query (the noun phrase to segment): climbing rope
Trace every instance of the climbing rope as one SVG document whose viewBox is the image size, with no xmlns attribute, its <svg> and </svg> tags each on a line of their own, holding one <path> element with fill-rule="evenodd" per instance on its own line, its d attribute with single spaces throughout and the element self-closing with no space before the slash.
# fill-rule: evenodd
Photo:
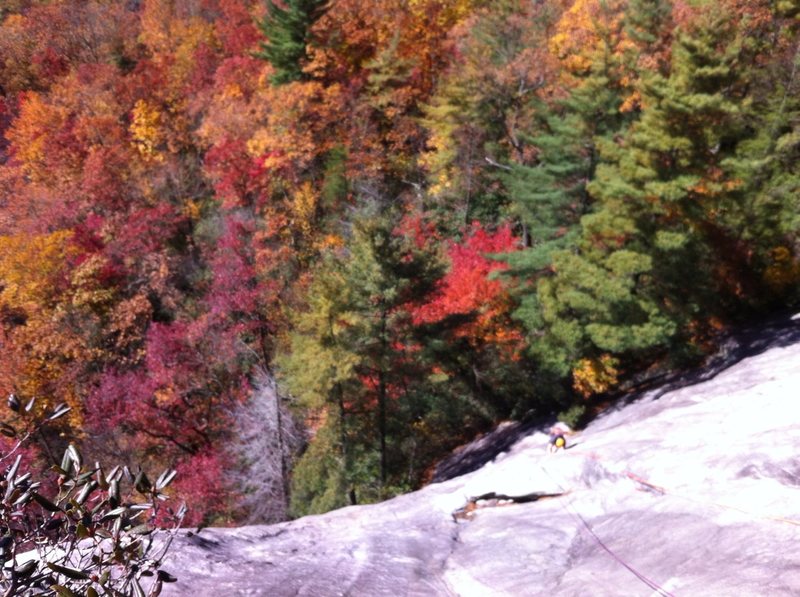
<svg viewBox="0 0 800 597">
<path fill-rule="evenodd" d="M 560 507 L 583 526 L 601 548 L 605 551 L 617 562 L 660 597 L 675 597 L 674 595 L 632 566 L 610 548 L 576 509 L 572 503 L 568 503 L 558 500 Z M 650 481 L 628 470 L 622 470 L 623 474 L 628 478 L 649 490 L 659 494 L 682 498 L 696 503 L 739 512 L 755 518 L 770 520 L 800 527 L 800 521 L 782 517 L 765 516 L 733 506 L 687 496 L 667 489 Z M 553 494 L 537 495 L 537 499 L 543 497 L 559 497 L 569 493 L 549 472 L 544 466 L 540 464 L 542 470 L 561 490 L 562 494 Z M 595 452 L 574 451 L 566 451 L 568 455 L 584 456 L 597 461 L 602 461 L 606 459 Z M 471 499 L 470 504 L 474 509 L 478 500 L 485 497 L 504 498 L 510 497 L 493 493 Z M 454 512 L 454 521 L 459 517 Z M 467 508 L 462 509 L 466 512 Z"/>
<path fill-rule="evenodd" d="M 629 571 L 638 579 L 661 597 L 675 597 L 674 595 L 640 572 L 617 554 L 602 540 L 583 517 L 574 507 L 572 504 L 566 504 L 559 500 L 559 505 L 569 514 L 579 521 L 590 534 L 601 548 L 603 548 L 612 558 Z M 566 493 L 566 491 L 556 479 L 545 469 L 543 465 L 539 465 L 543 471 L 562 491 Z"/>
<path fill-rule="evenodd" d="M 605 544 L 602 539 L 598 536 L 585 519 L 578 512 L 574 510 L 573 514 L 583 525 L 601 547 L 614 559 L 633 574 L 641 581 L 651 589 L 663 597 L 675 597 L 670 593 L 652 580 L 641 573 L 625 561 Z M 569 505 L 573 510 L 573 506 Z"/>
</svg>

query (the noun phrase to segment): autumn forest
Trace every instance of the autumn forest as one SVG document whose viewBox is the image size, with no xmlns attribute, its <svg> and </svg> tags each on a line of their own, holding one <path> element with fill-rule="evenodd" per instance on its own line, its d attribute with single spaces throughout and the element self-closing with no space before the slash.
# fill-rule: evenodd
<svg viewBox="0 0 800 597">
<path fill-rule="evenodd" d="M 726 330 L 798 304 L 800 275 L 800 2 L 781 0 L 1 0 L 0 22 L 0 391 L 20 402 L 0 415 L 10 426 L 33 397 L 27 417 L 44 417 L 61 403 L 71 411 L 36 434 L 23 458 L 44 470 L 71 441 L 93 460 L 178 469 L 172 492 L 190 505 L 188 524 L 263 523 L 389 497 L 425 484 L 435 463 L 454 448 L 503 420 L 558 416 L 578 425 L 613 396 L 667 372 L 699 364 Z"/>
</svg>

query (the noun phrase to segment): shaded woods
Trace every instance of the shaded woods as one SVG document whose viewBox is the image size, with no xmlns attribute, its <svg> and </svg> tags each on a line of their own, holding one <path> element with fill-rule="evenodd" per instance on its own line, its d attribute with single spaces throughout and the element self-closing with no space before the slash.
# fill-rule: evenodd
<svg viewBox="0 0 800 597">
<path fill-rule="evenodd" d="M 798 156 L 800 137 L 798 3 L 791 1 L 550 0 L 535 3 L 510 0 L 286 0 L 282 3 L 230 0 L 56 1 L 14 0 L 0 8 L 0 389 L 46 409 L 66 402 L 70 414 L 38 435 L 26 458 L 47 464 L 71 441 L 102 462 L 131 460 L 179 470 L 172 491 L 188 500 L 190 524 L 273 520 L 387 497 L 425 483 L 433 464 L 455 446 L 500 420 L 563 412 L 577 420 L 594 398 L 642 375 L 693 364 L 714 348 L 715 335 L 735 324 L 796 303 L 798 286 Z"/>
</svg>

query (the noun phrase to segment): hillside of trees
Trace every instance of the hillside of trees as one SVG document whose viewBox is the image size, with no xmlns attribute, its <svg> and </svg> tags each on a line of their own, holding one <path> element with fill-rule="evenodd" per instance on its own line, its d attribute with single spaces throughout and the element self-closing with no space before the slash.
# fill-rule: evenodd
<svg viewBox="0 0 800 597">
<path fill-rule="evenodd" d="M 0 15 L 0 391 L 34 403 L 33 418 L 66 404 L 70 413 L 38 433 L 23 459 L 47 468 L 71 441 L 98 462 L 144 462 L 154 470 L 178 469 L 172 492 L 189 503 L 189 524 L 264 522 L 378 500 L 421 486 L 443 454 L 502 420 L 558 414 L 577 421 L 607 395 L 649 376 L 698 363 L 726 329 L 798 303 L 800 296 L 800 2 L 785 0 L 133 0 L 2 0 Z"/>
</svg>

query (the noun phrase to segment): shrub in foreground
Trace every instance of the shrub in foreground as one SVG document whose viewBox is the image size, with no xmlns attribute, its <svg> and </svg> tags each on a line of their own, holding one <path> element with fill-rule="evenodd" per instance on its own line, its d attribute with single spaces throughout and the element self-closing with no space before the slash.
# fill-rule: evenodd
<svg viewBox="0 0 800 597">
<path fill-rule="evenodd" d="M 38 423 L 22 431 L 6 423 L 0 423 L 0 433 L 13 440 L 9 448 L 0 453 L 0 562 L 0 594 L 5 597 L 42 595 L 75 596 L 122 596 L 151 597 L 160 594 L 163 583 L 177 580 L 160 567 L 185 513 L 183 505 L 176 512 L 167 507 L 165 489 L 175 477 L 175 470 L 166 470 L 153 482 L 143 471 L 133 472 L 127 467 L 116 467 L 106 473 L 98 463 L 87 465 L 76 447 L 70 443 L 59 465 L 53 465 L 47 475 L 40 479 L 24 469 L 21 451 L 34 433 L 67 413 L 70 408 L 60 406 Z M 13 394 L 9 399 L 9 406 L 21 415 L 32 410 L 32 401 L 23 409 Z"/>
</svg>

